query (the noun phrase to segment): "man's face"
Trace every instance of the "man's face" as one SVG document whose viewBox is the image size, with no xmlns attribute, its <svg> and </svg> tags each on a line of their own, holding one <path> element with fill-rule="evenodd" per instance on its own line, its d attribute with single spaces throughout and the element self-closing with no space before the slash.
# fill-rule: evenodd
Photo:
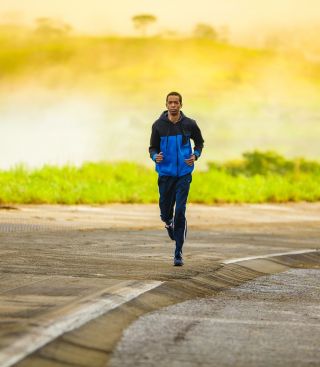
<svg viewBox="0 0 320 367">
<path fill-rule="evenodd" d="M 166 106 L 168 110 L 171 115 L 178 115 L 180 110 L 182 106 L 182 105 L 180 102 L 179 96 L 171 95 L 167 98 Z"/>
</svg>

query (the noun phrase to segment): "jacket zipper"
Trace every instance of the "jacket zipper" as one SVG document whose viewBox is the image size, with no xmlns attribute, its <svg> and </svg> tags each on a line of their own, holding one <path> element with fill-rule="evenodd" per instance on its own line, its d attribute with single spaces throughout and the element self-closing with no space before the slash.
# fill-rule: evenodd
<svg viewBox="0 0 320 367">
<path fill-rule="evenodd" d="M 177 164 L 177 178 L 178 176 L 178 145 L 177 134 L 176 137 L 176 150 Z"/>
</svg>

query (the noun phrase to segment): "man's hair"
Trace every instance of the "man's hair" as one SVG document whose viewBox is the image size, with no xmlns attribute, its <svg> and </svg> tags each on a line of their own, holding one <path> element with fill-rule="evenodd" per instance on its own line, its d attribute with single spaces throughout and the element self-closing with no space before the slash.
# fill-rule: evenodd
<svg viewBox="0 0 320 367">
<path fill-rule="evenodd" d="M 171 92 L 168 94 L 166 98 L 166 102 L 168 101 L 168 97 L 171 96 L 178 96 L 179 98 L 180 104 L 182 104 L 182 97 L 180 93 L 176 92 L 172 91 L 174 92 Z"/>
</svg>

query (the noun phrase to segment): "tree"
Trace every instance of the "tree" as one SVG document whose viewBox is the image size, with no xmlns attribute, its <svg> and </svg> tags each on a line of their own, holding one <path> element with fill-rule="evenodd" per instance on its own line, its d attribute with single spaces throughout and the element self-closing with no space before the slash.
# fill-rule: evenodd
<svg viewBox="0 0 320 367">
<path fill-rule="evenodd" d="M 146 36 L 147 32 L 147 28 L 152 24 L 156 22 L 157 18 L 154 16 L 150 14 L 138 14 L 140 15 L 133 16 L 132 19 L 135 28 L 140 32 L 141 32 L 142 36 Z"/>
<path fill-rule="evenodd" d="M 193 31 L 193 34 L 195 38 L 209 39 L 213 40 L 217 40 L 218 36 L 218 34 L 216 30 L 210 25 L 203 23 L 198 23 L 195 27 Z"/>
<path fill-rule="evenodd" d="M 35 20 L 36 26 L 35 33 L 41 36 L 50 37 L 59 37 L 68 35 L 72 29 L 73 28 L 69 25 L 59 20 L 54 19 L 46 17 L 40 17 Z"/>
</svg>

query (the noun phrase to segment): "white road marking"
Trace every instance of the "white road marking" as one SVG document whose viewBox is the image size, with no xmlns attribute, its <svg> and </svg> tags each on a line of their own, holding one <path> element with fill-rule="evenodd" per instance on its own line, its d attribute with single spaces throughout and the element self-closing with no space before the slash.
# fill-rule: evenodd
<svg viewBox="0 0 320 367">
<path fill-rule="evenodd" d="M 20 361 L 24 358 L 63 334 L 77 328 L 119 306 L 138 297 L 140 295 L 157 287 L 163 283 L 159 281 L 142 282 L 132 281 L 126 285 L 113 291 L 107 288 L 101 292 L 92 299 L 87 299 L 81 302 L 80 306 L 73 310 L 69 313 L 57 318 L 49 320 L 45 323 L 31 329 L 28 334 L 22 337 L 0 352 L 0 367 L 9 367 Z"/>
<path fill-rule="evenodd" d="M 270 326 L 272 325 L 277 326 L 296 326 L 307 327 L 320 328 L 320 324 L 316 324 L 315 322 L 304 322 L 284 320 L 278 321 L 271 320 L 265 319 L 267 320 L 243 319 L 229 318 L 227 319 L 223 318 L 219 318 L 200 316 L 194 316 L 190 315 L 184 316 L 173 314 L 174 315 L 161 314 L 161 319 L 167 320 L 171 321 L 169 320 L 178 321 L 176 320 L 184 321 L 188 323 L 195 321 L 204 322 L 205 324 L 210 323 L 233 324 L 253 325 Z M 144 321 L 142 318 L 142 322 Z"/>
<path fill-rule="evenodd" d="M 277 253 L 273 253 L 265 255 L 248 257 L 238 258 L 225 260 L 221 262 L 224 264 L 229 264 L 236 263 L 244 261 L 260 259 L 265 259 L 273 257 L 281 256 L 286 255 L 291 255 L 302 254 L 306 253 L 319 252 L 319 250 L 317 249 L 307 249 L 303 250 L 289 252 Z"/>
</svg>

